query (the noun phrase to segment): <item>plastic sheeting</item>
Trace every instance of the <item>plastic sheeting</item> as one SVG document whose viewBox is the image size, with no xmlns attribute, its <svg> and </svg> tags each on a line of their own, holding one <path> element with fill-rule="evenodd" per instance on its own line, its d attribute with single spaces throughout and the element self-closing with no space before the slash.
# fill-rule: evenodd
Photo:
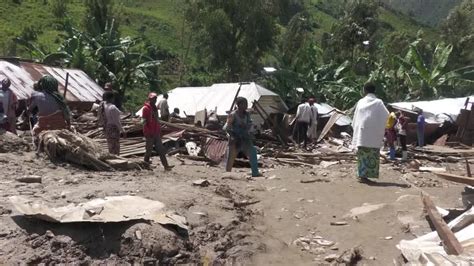
<svg viewBox="0 0 474 266">
<path fill-rule="evenodd" d="M 218 116 L 226 116 L 231 106 L 235 96 L 239 88 L 239 83 L 223 83 L 221 84 L 215 84 L 210 87 L 178 87 L 168 92 L 169 97 L 168 102 L 171 113 L 174 108 L 180 108 L 180 117 L 186 117 L 185 113 L 189 116 L 194 116 L 196 112 L 206 109 L 209 111 L 216 110 Z M 265 104 L 260 103 L 267 113 L 286 112 L 288 108 L 279 96 L 271 91 L 255 83 L 242 84 L 239 92 L 239 96 L 244 97 L 248 100 L 250 109 L 255 101 L 265 100 Z M 141 117 L 141 109 L 135 114 Z M 162 98 L 162 94 L 158 98 L 158 103 Z"/>
<path fill-rule="evenodd" d="M 389 104 L 394 108 L 397 109 L 412 111 L 416 111 L 418 109 L 422 109 L 427 123 L 441 123 L 445 121 L 450 120 L 456 121 L 457 117 L 460 113 L 460 111 L 465 105 L 467 97 L 461 98 L 451 98 L 429 101 L 407 102 L 402 102 Z M 472 103 L 474 100 L 474 95 L 469 97 Z"/>
</svg>

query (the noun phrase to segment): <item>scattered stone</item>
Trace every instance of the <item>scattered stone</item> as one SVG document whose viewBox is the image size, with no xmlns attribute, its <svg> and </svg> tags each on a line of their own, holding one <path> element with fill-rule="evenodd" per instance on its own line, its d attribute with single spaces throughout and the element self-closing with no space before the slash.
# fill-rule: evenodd
<svg viewBox="0 0 474 266">
<path fill-rule="evenodd" d="M 42 183 L 42 177 L 40 176 L 31 175 L 29 176 L 25 176 L 17 178 L 16 177 L 16 181 L 24 183 Z"/>
<path fill-rule="evenodd" d="M 55 236 L 54 233 L 49 230 L 48 229 L 45 233 L 45 236 L 49 238 L 53 238 Z"/>
<path fill-rule="evenodd" d="M 322 239 L 318 239 L 317 241 L 316 239 L 316 243 L 322 246 L 329 247 L 329 246 L 333 246 L 335 243 L 332 241 L 330 241 Z"/>
<path fill-rule="evenodd" d="M 2 206 L 0 206 L 0 215 L 8 215 L 12 213 L 12 210 L 9 209 Z"/>
<path fill-rule="evenodd" d="M 339 250 L 339 248 L 334 246 L 329 249 L 335 251 Z"/>
<path fill-rule="evenodd" d="M 349 213 L 344 216 L 345 217 L 352 217 L 352 218 L 360 216 L 380 209 L 386 206 L 386 204 L 376 204 L 370 205 L 372 204 L 363 204 L 362 206 L 351 209 Z"/>
<path fill-rule="evenodd" d="M 328 262 L 332 262 L 339 258 L 340 257 L 336 254 L 332 254 L 327 256 L 323 259 Z"/>
<path fill-rule="evenodd" d="M 324 167 L 322 168 L 327 168 L 333 165 L 339 164 L 339 162 L 337 161 L 333 162 L 323 161 L 320 163 L 320 166 Z"/>
<path fill-rule="evenodd" d="M 338 221 L 336 222 L 331 222 L 330 225 L 335 226 L 344 226 L 349 224 L 345 221 Z"/>
<path fill-rule="evenodd" d="M 195 186 L 206 187 L 210 185 L 210 182 L 209 181 L 204 179 L 199 179 L 201 180 L 197 180 L 193 182 L 194 187 Z"/>
<path fill-rule="evenodd" d="M 138 240 L 142 240 L 142 234 L 140 230 L 136 230 L 138 231 L 135 231 L 135 235 Z"/>
<path fill-rule="evenodd" d="M 288 189 L 284 188 L 280 189 L 280 192 L 288 192 Z"/>
<path fill-rule="evenodd" d="M 337 258 L 337 262 L 341 264 L 348 265 L 357 265 L 358 262 L 363 258 L 362 255 L 362 249 L 358 247 L 354 248 L 344 251 L 342 255 Z"/>
<path fill-rule="evenodd" d="M 392 236 L 388 236 L 383 239 L 388 240 L 390 240 L 394 238 Z"/>
</svg>

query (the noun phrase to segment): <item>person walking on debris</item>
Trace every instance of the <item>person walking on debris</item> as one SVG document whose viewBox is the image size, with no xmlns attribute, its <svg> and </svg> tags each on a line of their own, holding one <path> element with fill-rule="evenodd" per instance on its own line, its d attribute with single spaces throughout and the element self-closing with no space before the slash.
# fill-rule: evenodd
<svg viewBox="0 0 474 266">
<path fill-rule="evenodd" d="M 120 110 L 113 104 L 115 96 L 113 92 L 106 91 L 103 96 L 104 103 L 102 111 L 101 108 L 99 111 L 104 113 L 102 114 L 104 121 L 104 128 L 105 136 L 107 140 L 108 149 L 111 154 L 120 155 L 120 135 L 125 134 L 120 120 Z"/>
<path fill-rule="evenodd" d="M 396 127 L 397 123 L 397 115 L 393 112 L 391 112 L 388 117 L 386 124 L 385 132 L 385 136 L 387 143 L 389 147 L 389 156 L 390 160 L 395 160 L 396 158 L 396 149 L 395 144 L 397 137 Z"/>
<path fill-rule="evenodd" d="M 161 120 L 168 122 L 170 117 L 169 107 L 168 102 L 168 97 L 169 97 L 167 93 L 164 93 L 163 95 L 163 99 L 161 100 L 160 101 L 158 105 L 159 111 L 160 109 Z"/>
<path fill-rule="evenodd" d="M 16 134 L 16 110 L 18 103 L 17 97 L 14 93 L 10 88 L 11 82 L 9 78 L 5 78 L 1 83 L 2 87 L 0 91 L 0 124 L 5 130 L 10 132 Z"/>
<path fill-rule="evenodd" d="M 306 148 L 308 139 L 307 134 L 309 125 L 311 121 L 311 108 L 308 102 L 304 102 L 297 106 L 297 111 L 295 119 L 296 121 L 296 127 L 294 132 L 296 133 L 296 140 L 298 143 L 298 145 L 300 145 L 302 141 L 304 144 L 304 148 Z"/>
<path fill-rule="evenodd" d="M 31 96 L 30 102 L 28 110 L 38 109 L 38 121 L 33 128 L 33 132 L 34 136 L 38 136 L 43 130 L 56 130 L 70 128 L 71 122 L 71 113 L 69 107 L 68 107 L 64 98 L 58 91 L 58 81 L 53 77 L 48 75 L 41 78 L 38 83 L 38 91 L 34 91 Z"/>
<path fill-rule="evenodd" d="M 402 150 L 402 161 L 406 161 L 408 159 L 407 144 L 407 134 L 408 118 L 404 116 L 402 112 L 398 111 L 397 114 L 398 120 L 397 124 L 398 138 L 399 136 L 400 143 Z"/>
<path fill-rule="evenodd" d="M 382 101 L 375 96 L 375 87 L 371 82 L 364 85 L 364 93 L 367 95 L 357 103 L 354 114 L 352 127 L 354 131 L 353 138 L 353 146 L 357 148 L 357 175 L 359 179 L 359 182 L 369 182 L 369 178 L 379 178 L 380 153 L 380 149 L 383 145 L 383 140 L 385 127 L 389 113 Z"/>
<path fill-rule="evenodd" d="M 258 169 L 257 152 L 253 143 L 251 135 L 249 131 L 251 129 L 252 123 L 250 115 L 247 111 L 248 105 L 247 99 L 243 97 L 237 97 L 236 101 L 237 109 L 230 113 L 227 119 L 227 121 L 223 128 L 227 133 L 229 137 L 227 153 L 226 170 L 229 173 L 232 169 L 234 161 L 239 152 L 243 152 L 248 158 L 250 162 L 252 175 L 254 177 L 261 176 Z"/>
<path fill-rule="evenodd" d="M 311 113 L 308 131 L 307 133 L 307 137 L 311 142 L 315 143 L 315 142 L 317 138 L 317 134 L 318 114 L 318 110 L 315 104 L 315 98 L 311 97 L 310 99 L 309 97 L 308 103 L 310 107 Z"/>
<path fill-rule="evenodd" d="M 150 163 L 150 158 L 152 154 L 153 148 L 157 151 L 160 157 L 161 162 L 163 166 L 166 171 L 170 171 L 174 166 L 169 166 L 165 153 L 165 149 L 162 143 L 160 134 L 161 132 L 161 128 L 159 123 L 158 110 L 156 106 L 157 98 L 157 94 L 152 92 L 148 95 L 148 99 L 145 103 L 142 112 L 143 133 L 146 140 L 146 150 L 144 160 L 146 163 Z"/>
<path fill-rule="evenodd" d="M 418 146 L 420 147 L 424 147 L 425 145 L 424 137 L 425 125 L 425 118 L 423 114 L 423 110 L 419 109 L 421 110 L 418 110 L 417 125 L 417 132 Z"/>
</svg>

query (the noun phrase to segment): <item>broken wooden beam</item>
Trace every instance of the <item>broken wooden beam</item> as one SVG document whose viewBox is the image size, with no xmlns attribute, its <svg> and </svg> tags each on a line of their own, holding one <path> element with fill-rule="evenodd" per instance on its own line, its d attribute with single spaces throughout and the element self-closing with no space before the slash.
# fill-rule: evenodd
<svg viewBox="0 0 474 266">
<path fill-rule="evenodd" d="M 463 252 L 463 248 L 459 241 L 443 219 L 437 209 L 432 200 L 429 196 L 422 192 L 422 200 L 429 217 L 435 228 L 439 236 L 443 243 L 445 251 L 449 255 L 459 255 Z"/>
<path fill-rule="evenodd" d="M 463 184 L 468 184 L 466 185 L 474 186 L 474 178 L 471 178 L 453 174 L 445 173 L 434 173 L 438 176 L 446 180 L 447 180 Z"/>
<path fill-rule="evenodd" d="M 471 169 L 470 168 L 470 164 L 468 158 L 465 158 L 466 165 L 466 169 L 467 175 L 468 177 L 472 177 Z"/>
</svg>

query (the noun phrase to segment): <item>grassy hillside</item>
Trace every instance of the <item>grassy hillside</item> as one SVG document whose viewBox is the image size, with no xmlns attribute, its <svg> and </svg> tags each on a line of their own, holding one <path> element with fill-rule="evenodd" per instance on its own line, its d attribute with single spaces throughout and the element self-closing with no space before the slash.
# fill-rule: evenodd
<svg viewBox="0 0 474 266">
<path fill-rule="evenodd" d="M 143 34 L 155 44 L 161 48 L 174 54 L 180 54 L 182 47 L 181 42 L 183 35 L 183 11 L 184 7 L 182 1 L 176 0 L 124 0 L 118 7 L 123 35 L 139 36 Z M 28 57 L 28 53 L 15 45 L 12 39 L 30 29 L 38 33 L 37 41 L 47 52 L 56 50 L 61 40 L 57 19 L 51 14 L 51 7 L 47 1 L 21 1 L 5 0 L 0 2 L 0 11 L 5 15 L 0 18 L 0 34 L 4 37 L 0 39 L 0 54 L 4 56 L 16 56 Z M 420 25 L 407 16 L 381 8 L 380 18 L 388 31 L 403 31 L 415 34 L 419 29 L 423 29 L 428 36 L 436 37 L 436 31 L 432 28 Z M 316 36 L 321 36 L 323 32 L 328 32 L 336 21 L 338 15 L 330 9 L 339 5 L 338 1 L 310 0 L 307 9 L 314 15 L 319 28 L 315 31 Z M 84 8 L 81 1 L 71 1 L 68 7 L 68 15 L 76 25 L 80 26 L 83 18 Z M 332 7 L 326 4 L 332 2 Z M 21 2 L 20 5 L 14 2 Z"/>
<path fill-rule="evenodd" d="M 446 18 L 452 9 L 461 3 L 461 0 L 382 0 L 382 2 L 392 9 L 400 12 L 411 17 L 417 21 L 425 24 L 435 26 L 439 24 L 442 20 Z"/>
</svg>

